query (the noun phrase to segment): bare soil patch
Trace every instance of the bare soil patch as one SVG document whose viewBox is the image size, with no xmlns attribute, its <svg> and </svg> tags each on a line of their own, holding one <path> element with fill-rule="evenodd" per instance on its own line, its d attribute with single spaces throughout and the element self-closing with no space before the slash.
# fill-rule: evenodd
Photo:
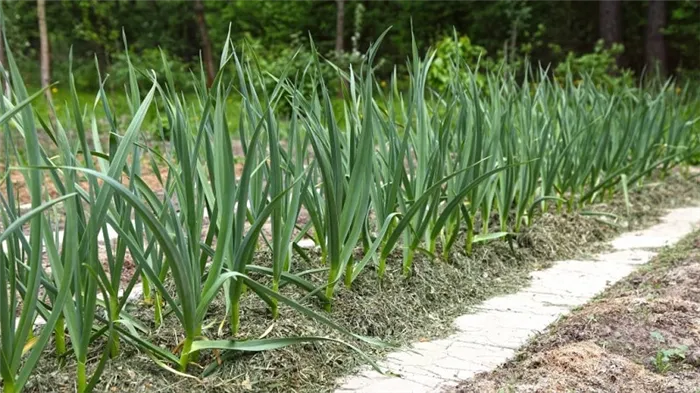
<svg viewBox="0 0 700 393">
<path fill-rule="evenodd" d="M 700 233 L 694 233 L 675 248 L 667 250 L 627 278 L 612 287 L 592 302 L 586 305 L 535 338 L 511 361 L 494 371 L 480 374 L 451 391 L 456 393 L 477 392 L 661 392 L 695 393 L 700 391 Z"/>
<path fill-rule="evenodd" d="M 13 160 L 6 169 L 4 159 L 0 163 L 0 193 L 7 198 L 4 182 L 12 182 L 15 200 L 22 204 L 31 203 L 30 193 L 25 180 L 25 176 L 20 170 L 9 168 L 18 164 Z M 155 192 L 162 192 L 162 182 L 166 181 L 169 169 L 165 162 L 157 162 L 157 172 L 150 163 L 151 156 L 147 153 L 142 157 L 141 168 L 141 179 Z M 43 172 L 43 190 L 46 198 L 55 198 L 61 196 L 48 172 Z M 56 148 L 44 133 L 40 133 L 42 144 L 48 155 L 57 154 Z M 236 140 L 232 142 L 234 157 L 243 157 L 244 153 L 240 142 Z M 150 140 L 145 142 L 150 148 L 163 149 L 168 143 Z M 243 162 L 236 162 L 234 170 L 237 177 L 242 174 Z M 78 182 L 83 189 L 88 189 L 88 180 L 82 175 Z M 106 134 L 101 142 L 103 147 L 107 147 L 109 142 Z M 129 178 L 125 176 L 122 179 L 123 184 L 128 184 Z M 1 140 L 0 142 L 0 151 L 4 151 Z M 88 138 L 88 143 L 91 143 L 91 138 Z M 92 164 L 97 164 L 96 158 Z"/>
</svg>

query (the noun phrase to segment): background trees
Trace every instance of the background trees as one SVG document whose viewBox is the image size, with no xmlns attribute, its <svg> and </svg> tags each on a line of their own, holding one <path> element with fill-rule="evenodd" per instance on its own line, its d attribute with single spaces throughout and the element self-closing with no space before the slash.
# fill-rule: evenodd
<svg viewBox="0 0 700 393">
<path fill-rule="evenodd" d="M 664 29 L 666 25 L 666 5 L 664 1 L 660 0 L 650 0 L 648 6 L 648 10 L 646 44 L 646 64 L 648 69 L 654 69 L 658 66 L 658 72 L 663 75 L 665 74 L 667 69 L 666 58 L 666 49 L 664 37 Z"/>
<path fill-rule="evenodd" d="M 9 2 L 4 4 L 6 24 L 13 47 L 19 52 L 23 71 L 28 79 L 39 85 L 41 80 L 40 56 L 42 39 L 39 6 L 44 5 L 48 30 L 45 36 L 52 50 L 51 65 L 54 80 L 63 80 L 67 71 L 69 47 L 73 46 L 74 66 L 79 72 L 94 73 L 95 57 L 105 73 L 118 68 L 112 66 L 123 61 L 121 30 L 125 31 L 131 49 L 145 62 L 159 60 L 158 48 L 162 48 L 173 64 L 173 72 L 183 71 L 183 79 L 189 78 L 187 71 L 198 66 L 201 51 L 207 77 L 211 80 L 215 71 L 216 57 L 230 25 L 233 38 L 239 42 L 246 40 L 256 45 L 262 62 L 275 64 L 281 54 L 307 42 L 310 33 L 320 51 L 329 55 L 348 51 L 348 43 L 356 36 L 356 46 L 363 49 L 387 27 L 394 26 L 380 50 L 386 66 L 377 71 L 387 77 L 395 63 L 400 66 L 405 63 L 404 53 L 410 53 L 411 21 L 418 46 L 423 50 L 451 36 L 453 27 L 492 58 L 519 62 L 526 58 L 535 63 L 556 64 L 566 60 L 570 53 L 580 56 L 593 52 L 599 38 L 609 45 L 619 43 L 624 45 L 624 52 L 616 54 L 616 62 L 640 75 L 645 67 L 658 63 L 660 71 L 685 76 L 700 68 L 700 4 L 694 0 L 624 2 L 617 0 L 602 0 L 597 2 L 557 1 L 556 6 L 550 2 L 501 1 L 485 2 L 332 0 L 322 2 L 303 0 L 293 2 L 236 0 L 228 2 L 197 0 L 192 3 L 179 1 L 159 2 L 85 0 L 38 2 Z M 110 76 L 111 88 L 121 88 L 124 76 L 115 71 Z M 83 83 L 97 83 L 95 78 L 80 78 Z"/>
<path fill-rule="evenodd" d="M 211 85 L 215 76 L 215 70 L 212 52 L 212 48 L 208 33 L 208 29 L 205 18 L 205 9 L 201 0 L 195 0 L 194 2 L 195 8 L 194 8 L 200 39 L 202 50 L 202 59 L 204 63 L 207 76 L 207 84 Z"/>
<path fill-rule="evenodd" d="M 599 25 L 600 37 L 603 39 L 607 46 L 611 46 L 614 44 L 623 44 L 622 13 L 622 2 L 619 0 L 600 0 L 599 10 L 600 18 Z M 617 61 L 620 66 L 620 56 L 618 56 Z"/>
</svg>

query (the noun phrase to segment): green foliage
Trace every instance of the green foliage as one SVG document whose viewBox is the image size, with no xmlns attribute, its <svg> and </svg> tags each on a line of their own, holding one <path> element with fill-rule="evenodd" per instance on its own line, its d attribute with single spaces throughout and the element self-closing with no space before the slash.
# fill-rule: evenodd
<svg viewBox="0 0 700 393">
<path fill-rule="evenodd" d="M 546 2 L 509 1 L 475 2 L 396 1 L 386 2 L 346 1 L 344 41 L 354 48 L 339 55 L 334 54 L 336 3 L 305 0 L 290 2 L 250 1 L 240 0 L 224 2 L 204 0 L 204 10 L 214 54 L 220 51 L 230 24 L 233 43 L 253 38 L 270 73 L 277 74 L 286 60 L 302 45 L 310 47 L 306 37 L 311 34 L 320 53 L 340 66 L 359 65 L 359 56 L 387 26 L 394 26 L 383 47 L 382 56 L 386 61 L 375 63 L 377 75 L 387 81 L 391 76 L 393 64 L 402 69 L 405 65 L 405 54 L 411 51 L 411 22 L 421 27 L 415 31 L 416 46 L 423 51 L 432 46 L 438 50 L 449 49 L 453 29 L 470 42 L 457 44 L 466 47 L 466 55 L 481 48 L 490 55 L 494 65 L 519 70 L 526 64 L 557 67 L 560 61 L 575 68 L 603 67 L 605 54 L 597 49 L 595 40 L 598 36 L 598 14 L 596 8 L 582 2 L 565 2 L 552 7 Z M 49 1 L 46 8 L 52 53 L 53 79 L 65 83 L 68 75 L 67 54 L 72 46 L 74 57 L 73 70 L 78 90 L 95 90 L 99 85 L 94 63 L 96 56 L 102 73 L 113 75 L 107 83 L 108 90 L 122 90 L 124 58 L 121 31 L 126 30 L 133 51 L 152 63 L 157 56 L 156 47 L 162 48 L 174 66 L 173 76 L 176 80 L 187 81 L 189 67 L 197 68 L 201 42 L 192 2 L 178 1 L 159 2 L 78 0 L 74 1 Z M 700 44 L 698 1 L 685 0 L 665 3 L 669 17 L 665 31 L 670 69 L 685 79 L 698 80 L 695 71 L 700 68 L 700 58 L 696 49 Z M 17 62 L 30 85 L 39 85 L 37 18 L 35 1 L 6 2 L 8 35 L 11 45 L 17 49 Z M 644 66 L 644 37 L 642 32 L 646 22 L 646 3 L 633 1 L 624 6 L 624 54 L 611 53 L 634 72 L 627 77 L 640 76 Z M 431 81 L 444 85 L 449 65 L 442 63 L 445 55 L 439 52 Z M 301 54 L 298 65 L 309 58 Z M 338 83 L 328 85 L 332 89 L 338 89 Z M 623 83 L 618 80 L 604 83 Z"/>
<path fill-rule="evenodd" d="M 632 86 L 634 83 L 633 74 L 631 70 L 619 68 L 616 63 L 616 57 L 624 52 L 624 47 L 620 44 L 615 44 L 610 48 L 605 48 L 604 40 L 599 40 L 596 44 L 593 52 L 580 55 L 570 52 L 566 56 L 565 60 L 558 64 L 554 72 L 556 77 L 563 79 L 569 74 L 573 74 L 575 78 L 580 79 L 586 78 L 590 79 L 593 83 L 611 88 L 616 87 Z"/>
<path fill-rule="evenodd" d="M 680 345 L 672 348 L 659 349 L 652 360 L 654 366 L 657 372 L 664 375 L 672 366 L 673 362 L 684 361 L 688 350 L 688 347 L 684 345 Z M 653 339 L 661 344 L 666 342 L 665 337 L 657 331 L 650 332 L 650 334 Z"/>
<path fill-rule="evenodd" d="M 665 38 L 670 42 L 670 46 L 680 54 L 681 61 L 679 61 L 677 68 L 677 73 L 681 76 L 691 80 L 700 80 L 700 73 L 698 69 L 700 66 L 700 53 L 697 49 L 700 38 L 700 3 L 696 1 L 688 0 L 676 2 L 676 8 L 671 11 L 670 16 L 669 24 L 664 31 Z"/>
<path fill-rule="evenodd" d="M 393 64 L 404 67 L 404 54 L 411 50 L 412 21 L 416 21 L 415 40 L 419 49 L 449 49 L 453 28 L 459 32 L 460 42 L 468 36 L 466 55 L 481 48 L 490 55 L 493 64 L 519 70 L 526 64 L 556 67 L 562 62 L 575 68 L 601 67 L 605 60 L 603 51 L 598 49 L 596 41 L 599 36 L 597 7 L 591 7 L 589 1 L 575 0 L 553 6 L 544 0 L 439 0 L 390 0 L 378 5 L 365 0 L 345 0 L 345 44 L 354 48 L 339 55 L 334 54 L 335 28 L 335 5 L 333 1 L 311 0 L 271 0 L 262 2 L 215 0 L 202 0 L 210 39 L 217 54 L 230 26 L 232 40 L 238 43 L 246 39 L 254 40 L 260 56 L 269 64 L 268 72 L 275 74 L 290 56 L 311 35 L 319 52 L 338 65 L 359 64 L 359 56 L 388 26 L 394 26 L 384 43 L 381 56 L 387 61 L 376 63 L 378 75 L 384 79 L 390 78 Z M 64 83 L 68 77 L 67 54 L 73 46 L 74 59 L 73 72 L 82 77 L 76 80 L 79 89 L 90 90 L 97 88 L 98 80 L 94 66 L 95 55 L 103 73 L 115 76 L 123 67 L 121 31 L 126 30 L 133 51 L 148 59 L 157 58 L 156 47 L 163 48 L 178 72 L 193 64 L 197 69 L 201 43 L 192 3 L 181 0 L 62 0 L 47 2 L 47 12 L 53 60 L 53 79 Z M 700 5 L 694 0 L 668 0 L 668 25 L 664 30 L 668 48 L 669 69 L 687 79 L 698 79 L 693 70 L 700 69 L 700 32 Z M 13 47 L 18 48 L 17 61 L 31 85 L 38 85 L 38 40 L 35 0 L 6 0 L 8 13 L 7 27 Z M 637 1 L 623 0 L 624 54 L 613 48 L 613 55 L 638 76 L 644 68 L 646 8 Z M 442 63 L 444 53 L 438 53 L 432 79 L 443 85 L 448 65 Z M 122 77 L 117 81 L 107 81 L 121 89 Z M 176 79 L 186 80 L 186 72 L 180 77 L 174 72 Z"/>
<path fill-rule="evenodd" d="M 79 16 L 77 22 L 74 26 L 75 38 L 93 43 L 98 46 L 103 48 L 106 53 L 114 53 L 119 46 L 119 42 L 121 37 L 121 31 L 118 19 L 114 18 L 115 14 L 118 13 L 120 6 L 119 2 L 91 0 L 81 1 L 76 3 L 77 7 L 75 11 Z"/>
<path fill-rule="evenodd" d="M 179 58 L 168 53 L 167 51 L 156 48 L 148 48 L 131 54 L 133 67 L 144 73 L 150 70 L 156 70 L 160 73 L 164 72 L 162 59 L 162 55 L 166 56 L 168 60 L 167 66 L 173 77 L 173 82 L 178 88 L 191 93 L 194 82 L 192 74 L 198 75 L 199 71 L 199 64 L 184 62 Z M 128 84 L 129 78 L 127 55 L 124 50 L 118 50 L 113 56 L 112 63 L 110 70 L 109 86 L 115 89 L 121 89 Z"/>
<path fill-rule="evenodd" d="M 290 80 L 294 81 L 295 87 L 309 95 L 316 87 L 316 81 L 320 78 L 330 81 L 337 79 L 335 71 L 325 62 L 318 67 L 309 68 L 308 65 L 313 59 L 314 54 L 298 33 L 289 38 L 290 44 L 273 48 L 266 47 L 261 40 L 249 36 L 240 42 L 241 54 L 245 54 L 244 60 L 249 68 L 261 70 L 260 79 L 256 83 L 258 87 L 270 92 L 277 86 L 279 79 L 290 69 L 291 74 L 287 76 Z M 280 112 L 286 115 L 291 115 L 291 105 L 283 100 L 279 105 Z M 328 87 L 334 91 L 338 88 L 338 83 L 333 83 Z"/>
<path fill-rule="evenodd" d="M 263 82 L 266 89 L 271 90 L 284 70 L 289 67 L 296 72 L 289 78 L 298 81 L 296 87 L 302 89 L 306 94 L 310 93 L 315 86 L 315 82 L 320 77 L 328 81 L 338 80 L 338 83 L 330 83 L 326 86 L 332 95 L 337 95 L 340 88 L 340 81 L 338 77 L 338 70 L 346 70 L 352 67 L 357 71 L 359 67 L 366 59 L 359 46 L 362 35 L 363 18 L 366 8 L 359 2 L 354 8 L 353 19 L 353 33 L 351 39 L 352 46 L 351 50 L 338 53 L 333 49 L 323 50 L 317 42 L 311 43 L 307 35 L 296 32 L 292 33 L 284 40 L 284 44 L 267 44 L 268 40 L 256 37 L 246 32 L 240 42 L 254 54 L 256 64 L 264 73 Z M 312 46 L 325 55 L 317 67 L 306 68 L 313 60 L 315 55 Z M 380 67 L 384 63 L 384 59 L 378 58 L 374 67 Z M 303 6 L 303 1 L 298 4 L 285 6 L 298 9 Z M 261 8 L 265 10 L 266 5 Z"/>
<path fill-rule="evenodd" d="M 455 64 L 463 63 L 472 69 L 476 69 L 478 65 L 481 69 L 491 69 L 494 63 L 486 57 L 487 52 L 483 47 L 472 44 L 471 40 L 465 35 L 457 38 L 446 36 L 437 42 L 435 46 L 435 57 L 429 72 L 429 82 L 431 87 L 441 91 L 451 84 L 453 80 L 454 74 L 452 69 Z M 483 86 L 484 78 L 480 74 L 479 79 L 479 84 Z M 466 76 L 467 70 L 463 70 L 462 75 L 462 80 Z"/>
<path fill-rule="evenodd" d="M 679 361 L 683 361 L 685 357 L 689 347 L 683 345 L 677 347 L 659 350 L 654 358 L 654 364 L 656 371 L 661 374 L 665 374 L 672 366 L 673 362 Z"/>
<path fill-rule="evenodd" d="M 526 56 L 543 45 L 541 38 L 545 32 L 544 26 L 540 25 L 534 34 L 526 33 L 527 41 L 521 42 L 517 50 L 505 49 L 509 51 L 508 58 L 503 57 L 503 51 L 499 51 L 499 58 L 489 57 L 485 48 L 474 44 L 467 36 L 453 37 L 445 36 L 435 44 L 434 57 L 429 73 L 429 84 L 438 91 L 442 91 L 456 80 L 464 81 L 467 75 L 475 77 L 479 87 L 484 87 L 486 80 L 485 73 L 498 72 L 504 75 L 521 74 L 527 67 Z M 616 62 L 616 57 L 624 52 L 624 47 L 618 43 L 606 49 L 603 41 L 599 40 L 592 52 L 579 55 L 570 51 L 552 72 L 555 78 L 563 82 L 567 75 L 573 76 L 577 84 L 583 79 L 587 79 L 598 85 L 608 88 L 631 87 L 635 84 L 633 72 L 629 69 L 621 69 Z M 548 47 L 556 54 L 561 54 L 561 48 L 551 43 Z M 479 70 L 473 74 L 468 70 Z M 455 67 L 461 63 L 461 69 Z"/>
</svg>

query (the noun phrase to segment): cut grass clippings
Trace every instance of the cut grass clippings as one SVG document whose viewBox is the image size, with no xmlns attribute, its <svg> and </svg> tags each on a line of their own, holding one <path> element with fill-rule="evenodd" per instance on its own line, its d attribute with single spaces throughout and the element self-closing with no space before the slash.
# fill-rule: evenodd
<svg viewBox="0 0 700 393">
<path fill-rule="evenodd" d="M 472 257 L 467 258 L 461 252 L 453 252 L 448 262 L 429 260 L 422 256 L 416 258 L 413 275 L 407 279 L 401 273 L 400 255 L 390 258 L 384 280 L 380 281 L 371 267 L 358 277 L 360 284 L 337 292 L 330 317 L 355 333 L 379 338 L 399 346 L 444 337 L 453 332 L 452 320 L 469 311 L 472 306 L 496 295 L 513 292 L 525 285 L 530 271 L 548 267 L 552 261 L 598 252 L 606 248 L 605 242 L 623 229 L 618 226 L 604 223 L 591 216 L 558 213 L 541 215 L 512 242 L 498 241 L 476 245 Z M 342 376 L 350 374 L 366 363 L 347 347 L 338 344 L 314 342 L 271 351 L 252 353 L 229 353 L 220 358 L 221 366 L 214 370 L 197 370 L 197 366 L 190 366 L 190 374 L 210 373 L 209 377 L 181 377 L 159 367 L 145 354 L 126 344 L 120 356 L 108 363 L 96 391 L 113 392 L 302 392 L 311 393 L 332 391 Z M 245 295 L 241 302 L 242 324 L 236 337 L 242 340 L 263 337 L 316 336 L 339 337 L 337 333 L 284 307 L 278 320 L 272 319 L 264 303 L 258 297 Z M 667 208 L 686 205 L 700 198 L 700 187 L 695 180 L 686 180 L 677 173 L 658 183 L 649 182 L 642 188 L 631 192 L 631 226 L 637 229 L 655 223 Z M 27 388 L 31 392 L 73 391 L 75 366 L 72 359 L 60 368 L 53 352 L 47 349 Z M 172 351 L 183 338 L 172 316 L 166 316 L 162 327 L 150 326 L 145 338 Z M 227 324 L 219 331 L 226 314 L 224 299 L 220 297 L 212 304 L 203 333 L 208 339 L 231 336 Z M 608 204 L 593 205 L 590 210 L 625 217 L 626 205 L 621 195 Z M 320 256 L 310 252 L 311 263 L 295 257 L 293 271 L 299 272 L 318 267 Z M 366 352 L 376 359 L 393 349 L 358 344 Z M 258 252 L 256 265 L 270 265 L 268 252 Z M 284 294 L 301 300 L 302 294 L 288 286 L 281 289 Z M 216 354 L 204 351 L 199 364 L 211 364 Z M 130 312 L 152 314 L 153 308 L 138 304 Z M 324 276 L 310 274 L 305 277 L 320 285 Z M 452 250 L 464 250 L 463 244 L 457 244 Z M 96 359 L 100 353 L 96 351 L 89 358 Z M 147 315 L 139 320 L 153 320 Z M 310 304 L 316 309 L 321 304 Z"/>
<path fill-rule="evenodd" d="M 661 392 L 696 393 L 700 387 L 700 256 L 700 232 L 694 232 L 676 246 L 664 250 L 650 262 L 610 288 L 590 302 L 537 336 L 511 361 L 491 372 L 483 373 L 451 390 L 452 393 L 539 392 L 571 391 L 580 392 Z"/>
</svg>

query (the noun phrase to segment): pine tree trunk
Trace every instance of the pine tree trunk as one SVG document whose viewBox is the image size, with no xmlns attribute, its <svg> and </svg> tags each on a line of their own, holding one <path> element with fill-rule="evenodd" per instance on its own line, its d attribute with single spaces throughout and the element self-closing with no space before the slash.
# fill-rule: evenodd
<svg viewBox="0 0 700 393">
<path fill-rule="evenodd" d="M 600 36 L 606 44 L 606 47 L 609 47 L 616 43 L 623 43 L 622 24 L 622 4 L 620 0 L 601 0 L 599 4 L 599 28 Z M 621 58 L 619 55 L 616 59 L 618 66 L 621 66 Z"/>
<path fill-rule="evenodd" d="M 202 48 L 202 53 L 207 79 L 207 85 L 210 87 L 216 74 L 213 60 L 211 43 L 208 34 L 208 30 L 205 18 L 204 7 L 201 0 L 195 0 L 195 15 L 200 37 Z"/>
<path fill-rule="evenodd" d="M 344 10 L 345 0 L 336 0 L 336 34 L 335 51 L 336 55 L 341 55 L 344 51 L 344 21 L 345 23 Z M 344 83 L 341 77 L 339 83 L 340 87 L 337 92 L 337 97 L 341 99 L 343 95 L 342 90 Z"/>
<path fill-rule="evenodd" d="M 666 50 L 663 32 L 666 22 L 666 8 L 665 1 L 659 0 L 650 0 L 648 10 L 647 30 L 646 41 L 646 62 L 647 72 L 657 73 L 661 76 L 665 76 L 667 71 L 666 56 Z"/>
<path fill-rule="evenodd" d="M 344 34 L 344 6 L 345 0 L 336 0 L 337 9 L 336 16 L 336 36 L 335 51 L 339 54 L 344 51 L 344 42 L 343 38 Z"/>
<path fill-rule="evenodd" d="M 37 0 L 37 12 L 40 41 L 40 61 L 41 83 L 42 88 L 47 87 L 51 82 L 50 59 L 50 53 L 48 35 L 46 20 L 45 4 L 45 0 Z M 51 100 L 52 96 L 50 88 L 45 91 L 47 99 Z"/>
</svg>

